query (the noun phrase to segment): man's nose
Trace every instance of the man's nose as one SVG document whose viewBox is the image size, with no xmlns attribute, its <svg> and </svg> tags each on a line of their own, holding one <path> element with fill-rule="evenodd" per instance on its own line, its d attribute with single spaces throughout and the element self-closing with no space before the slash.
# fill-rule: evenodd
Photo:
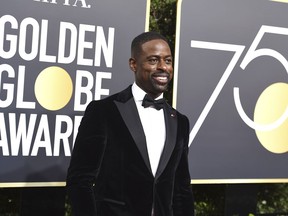
<svg viewBox="0 0 288 216">
<path fill-rule="evenodd" d="M 166 60 L 160 60 L 158 63 L 158 69 L 160 69 L 164 71 L 168 70 L 167 69 L 167 65 L 165 61 Z"/>
</svg>

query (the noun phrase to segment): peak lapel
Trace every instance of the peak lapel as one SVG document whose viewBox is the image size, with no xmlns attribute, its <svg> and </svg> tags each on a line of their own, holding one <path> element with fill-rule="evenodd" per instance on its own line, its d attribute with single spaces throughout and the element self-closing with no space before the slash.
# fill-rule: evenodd
<svg viewBox="0 0 288 216">
<path fill-rule="evenodd" d="M 177 128 L 177 120 L 176 111 L 172 109 L 169 105 L 165 103 L 164 110 L 165 121 L 166 129 L 166 139 L 164 148 L 160 160 L 156 174 L 155 178 L 157 178 L 161 175 L 167 164 L 170 158 L 176 144 Z"/>
<path fill-rule="evenodd" d="M 150 164 L 149 160 L 148 151 L 146 145 L 146 139 L 142 125 L 140 119 L 135 102 L 132 95 L 131 90 L 130 91 L 131 96 L 126 100 L 127 99 L 127 95 L 119 100 L 120 101 L 115 101 L 115 103 L 124 121 L 138 148 L 147 167 L 150 171 L 152 173 Z M 118 96 L 122 96 L 121 94 L 126 93 L 128 91 L 124 91 Z M 126 98 L 124 101 L 121 99 Z"/>
</svg>

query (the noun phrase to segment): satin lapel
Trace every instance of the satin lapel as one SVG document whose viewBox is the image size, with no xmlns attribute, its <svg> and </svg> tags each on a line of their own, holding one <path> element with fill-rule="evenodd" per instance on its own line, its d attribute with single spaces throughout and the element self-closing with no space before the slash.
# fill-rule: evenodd
<svg viewBox="0 0 288 216">
<path fill-rule="evenodd" d="M 120 113 L 136 144 L 148 169 L 152 172 L 151 170 L 146 143 L 146 139 L 142 125 L 140 119 L 135 102 L 134 101 L 133 97 L 131 97 L 128 101 L 124 102 L 115 101 L 116 106 L 117 106 Z"/>
<path fill-rule="evenodd" d="M 171 108 L 168 104 L 165 104 L 164 111 L 165 120 L 166 128 L 166 139 L 165 144 L 158 167 L 155 178 L 157 178 L 161 175 L 165 168 L 170 158 L 176 144 L 177 130 L 177 120 L 176 111 Z"/>
</svg>

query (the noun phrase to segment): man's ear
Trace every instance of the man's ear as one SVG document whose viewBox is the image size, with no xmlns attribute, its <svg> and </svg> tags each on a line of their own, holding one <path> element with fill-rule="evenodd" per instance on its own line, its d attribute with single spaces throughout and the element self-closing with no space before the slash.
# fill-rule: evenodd
<svg viewBox="0 0 288 216">
<path fill-rule="evenodd" d="M 136 60 L 135 59 L 131 57 L 129 60 L 129 64 L 130 68 L 133 72 L 136 72 L 136 67 L 137 69 L 136 64 Z"/>
</svg>

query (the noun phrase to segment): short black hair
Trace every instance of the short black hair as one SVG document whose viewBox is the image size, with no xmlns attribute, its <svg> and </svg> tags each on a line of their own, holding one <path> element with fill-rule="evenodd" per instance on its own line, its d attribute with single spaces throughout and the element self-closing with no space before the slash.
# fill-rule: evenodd
<svg viewBox="0 0 288 216">
<path fill-rule="evenodd" d="M 134 38 L 131 44 L 131 56 L 133 57 L 137 55 L 141 52 L 141 46 L 145 43 L 149 41 L 159 39 L 164 40 L 169 46 L 169 43 L 167 39 L 164 36 L 157 32 L 152 32 L 146 32 L 142 33 Z"/>
</svg>

